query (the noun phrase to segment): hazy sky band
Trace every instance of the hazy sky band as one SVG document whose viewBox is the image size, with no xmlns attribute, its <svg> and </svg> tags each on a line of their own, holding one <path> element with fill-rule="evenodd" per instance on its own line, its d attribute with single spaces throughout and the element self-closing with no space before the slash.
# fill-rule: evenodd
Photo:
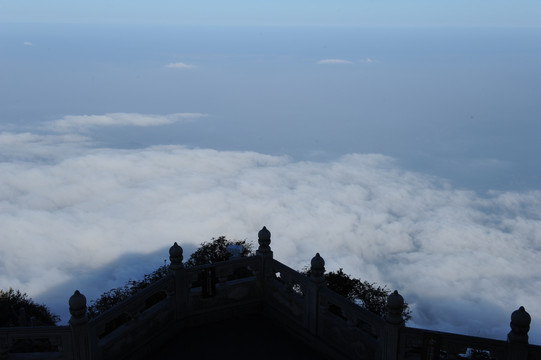
<svg viewBox="0 0 541 360">
<path fill-rule="evenodd" d="M 539 29 L 369 29 L 274 27 L 164 26 L 40 24 L 2 24 L 0 34 L 2 76 L 0 117 L 5 130 L 44 121 L 57 121 L 65 116 L 100 116 L 111 113 L 170 114 L 185 112 L 207 114 L 205 121 L 164 128 L 97 131 L 92 136 L 110 146 L 132 147 L 167 143 L 207 147 L 224 150 L 249 150 L 310 160 L 331 160 L 348 153 L 379 153 L 395 157 L 406 167 L 451 179 L 456 185 L 478 190 L 538 188 L 541 181 L 541 167 L 531 154 L 541 152 L 541 144 L 535 135 L 541 132 L 540 112 L 541 46 Z"/>
<path fill-rule="evenodd" d="M 150 3 L 143 0 L 119 0 L 112 2 L 101 0 L 82 2 L 75 2 L 67 0 L 53 0 L 45 2 L 37 0 L 5 1 L 0 4 L 0 22 L 88 23 L 93 24 L 107 23 L 118 24 L 182 24 L 205 25 L 285 25 L 415 27 L 535 27 L 540 26 L 541 6 L 537 0 L 521 0 L 512 2 L 501 0 L 444 0 L 440 1 L 418 0 L 405 1 L 401 0 L 376 1 L 372 0 L 357 1 L 349 0 L 333 1 L 331 7 L 327 1 L 300 0 L 294 1 L 258 1 L 240 0 L 228 1 L 208 0 L 195 2 L 163 0 Z"/>
</svg>

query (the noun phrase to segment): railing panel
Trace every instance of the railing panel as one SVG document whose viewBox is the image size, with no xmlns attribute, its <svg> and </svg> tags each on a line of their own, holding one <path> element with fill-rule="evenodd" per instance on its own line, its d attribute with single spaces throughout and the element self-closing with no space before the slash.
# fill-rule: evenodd
<svg viewBox="0 0 541 360">
<path fill-rule="evenodd" d="M 190 298 L 192 309 L 192 314 L 196 315 L 203 312 L 214 311 L 234 306 L 238 306 L 243 303 L 247 303 L 260 302 L 260 288 L 256 281 L 256 276 L 252 277 L 228 281 L 217 284 L 213 293 L 204 292 L 202 287 L 192 288 L 190 292 Z"/>
<path fill-rule="evenodd" d="M 319 300 L 319 308 L 318 317 L 319 321 L 318 330 L 318 336 L 329 346 L 340 352 L 348 355 L 348 357 L 362 359 L 373 359 L 380 354 L 380 347 L 382 343 L 386 324 L 382 318 L 362 308 L 358 305 L 327 288 L 320 289 Z"/>
<path fill-rule="evenodd" d="M 308 277 L 289 267 L 276 260 L 272 259 L 274 260 L 270 264 L 271 271 L 275 276 L 275 277 L 282 280 L 287 283 L 294 283 L 298 284 L 302 288 L 300 292 L 302 295 L 304 292 L 303 290 L 306 285 L 308 281 L 310 281 Z"/>
<path fill-rule="evenodd" d="M 404 327 L 400 329 L 399 359 L 417 359 L 421 360 L 442 359 L 459 359 L 466 356 L 470 350 L 475 350 L 487 355 L 485 359 L 507 360 L 507 342 L 492 339 L 477 337 L 420 329 Z"/>
<path fill-rule="evenodd" d="M 162 335 L 164 331 L 168 331 L 168 327 L 174 320 L 174 311 L 171 298 L 167 298 L 166 300 L 161 302 L 141 313 L 135 318 L 119 327 L 114 331 L 100 339 L 98 343 L 99 353 L 103 359 L 119 359 L 124 358 L 131 353 L 137 352 L 147 347 L 146 345 Z"/>
<path fill-rule="evenodd" d="M 261 268 L 261 262 L 259 258 L 255 256 L 243 257 L 227 261 L 198 266 L 190 268 L 186 268 L 187 279 L 192 285 L 188 287 L 204 287 L 213 286 L 218 283 L 255 276 L 256 272 Z"/>
<path fill-rule="evenodd" d="M 127 323 L 139 317 L 141 313 L 166 300 L 168 289 L 172 280 L 172 276 L 167 276 L 150 285 L 99 316 L 89 321 L 89 326 L 98 339 L 102 338 L 113 332 L 118 328 Z"/>
<path fill-rule="evenodd" d="M 256 274 L 260 267 L 261 263 L 259 258 L 253 256 L 251 257 L 244 257 L 227 261 L 204 265 L 186 269 L 186 277 L 188 282 L 187 286 L 192 289 L 191 291 L 198 298 L 216 298 L 218 289 L 221 292 L 220 296 L 223 297 L 225 290 L 228 294 L 228 284 L 232 284 L 235 280 L 244 283 L 254 281 Z M 240 288 L 237 295 L 229 294 L 233 297 L 244 297 Z"/>
<path fill-rule="evenodd" d="M 73 358 L 73 353 L 72 332 L 70 326 L 41 326 L 39 327 L 24 327 L 0 328 L 0 348 L 7 349 L 8 359 L 69 359 Z"/>
<path fill-rule="evenodd" d="M 267 280 L 267 305 L 273 307 L 301 327 L 306 327 L 306 309 L 307 305 L 305 296 L 309 278 L 302 274 L 275 260 L 273 260 L 269 263 L 270 267 L 270 276 Z"/>
<path fill-rule="evenodd" d="M 368 334 L 370 336 L 376 338 L 381 336 L 385 322 L 383 318 L 365 309 L 331 290 L 326 288 L 320 290 L 320 318 L 329 318 L 340 319 L 348 326 L 353 327 Z"/>
</svg>

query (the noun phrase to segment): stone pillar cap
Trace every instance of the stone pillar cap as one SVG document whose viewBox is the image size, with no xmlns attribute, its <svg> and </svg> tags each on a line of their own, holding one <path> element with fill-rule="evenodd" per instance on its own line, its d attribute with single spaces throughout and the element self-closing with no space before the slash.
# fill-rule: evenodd
<svg viewBox="0 0 541 360">
<path fill-rule="evenodd" d="M 86 307 L 87 301 L 85 296 L 78 291 L 80 290 L 76 290 L 69 300 L 69 304 L 70 310 L 72 309 L 76 310 L 81 309 Z"/>
<path fill-rule="evenodd" d="M 522 328 L 529 328 L 529 327 L 531 323 L 531 317 L 529 313 L 527 312 L 523 306 L 520 306 L 520 308 L 514 311 L 511 316 L 511 320 L 512 324 Z"/>
</svg>

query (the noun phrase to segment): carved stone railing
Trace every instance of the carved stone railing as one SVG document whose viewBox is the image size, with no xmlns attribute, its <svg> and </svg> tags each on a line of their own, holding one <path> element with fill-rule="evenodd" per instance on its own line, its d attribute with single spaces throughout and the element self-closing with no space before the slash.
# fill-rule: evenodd
<svg viewBox="0 0 541 360">
<path fill-rule="evenodd" d="M 334 359 L 429 360 L 453 360 L 467 358 L 482 360 L 541 360 L 541 347 L 528 344 L 530 317 L 523 307 L 512 313 L 510 331 L 507 341 L 502 341 L 405 327 L 402 315 L 404 300 L 397 290 L 387 298 L 387 313 L 383 319 L 327 288 L 325 278 L 325 262 L 319 254 L 312 258 L 309 277 L 273 259 L 273 253 L 270 247 L 270 232 L 264 227 L 258 234 L 259 247 L 254 257 L 234 257 L 228 261 L 188 268 L 183 267 L 183 249 L 175 243 L 169 251 L 171 264 L 167 275 L 94 319 L 87 319 L 86 298 L 77 290 L 69 301 L 71 317 L 69 326 L 17 328 L 0 328 L 0 360 L 13 359 L 61 359 L 94 360 L 151 358 L 151 354 L 174 337 L 178 330 L 246 314 L 263 314 L 281 323 L 284 329 L 308 346 L 317 349 L 324 356 Z"/>
</svg>

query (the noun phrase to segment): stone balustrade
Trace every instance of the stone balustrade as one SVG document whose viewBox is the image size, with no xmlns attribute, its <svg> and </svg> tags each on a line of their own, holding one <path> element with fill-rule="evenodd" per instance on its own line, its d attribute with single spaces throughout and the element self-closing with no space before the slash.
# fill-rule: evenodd
<svg viewBox="0 0 541 360">
<path fill-rule="evenodd" d="M 234 257 L 228 261 L 189 268 L 184 268 L 182 248 L 176 243 L 171 247 L 169 274 L 94 319 L 88 320 L 86 297 L 77 290 L 69 300 L 71 318 L 68 326 L 46 327 L 0 328 L 0 359 L 66 359 L 89 360 L 132 358 L 145 358 L 170 341 L 178 330 L 227 319 L 233 314 L 261 314 L 279 322 L 283 329 L 307 345 L 334 359 L 426 360 L 459 359 L 467 357 L 485 360 L 541 360 L 541 346 L 528 345 L 528 334 L 531 318 L 523 307 L 513 312 L 507 341 L 502 341 L 406 327 L 401 315 L 404 299 L 396 290 L 387 298 L 387 315 L 383 318 L 364 309 L 326 287 L 324 260 L 318 253 L 311 259 L 310 278 L 274 259 L 270 244 L 270 232 L 264 227 L 258 234 L 259 249 L 253 257 Z M 22 347 L 33 352 L 19 352 Z"/>
</svg>

